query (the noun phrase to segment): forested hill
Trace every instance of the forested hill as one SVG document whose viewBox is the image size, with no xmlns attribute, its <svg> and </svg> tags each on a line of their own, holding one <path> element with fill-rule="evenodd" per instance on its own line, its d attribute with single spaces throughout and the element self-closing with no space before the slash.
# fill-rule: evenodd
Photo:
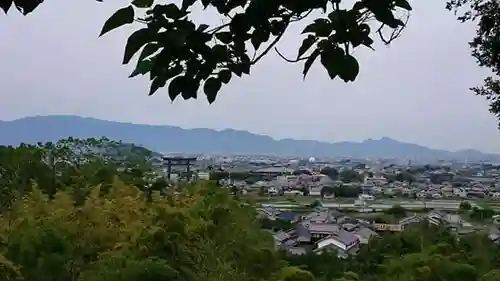
<svg viewBox="0 0 500 281">
<path fill-rule="evenodd" d="M 230 129 L 219 131 L 208 129 L 184 129 L 173 126 L 159 126 L 125 123 L 73 116 L 38 116 L 24 118 L 11 121 L 0 121 L 0 144 L 34 143 L 40 141 L 54 141 L 71 136 L 81 138 L 106 136 L 111 139 L 142 145 L 155 151 L 164 152 L 197 153 L 252 154 L 286 155 L 295 156 L 372 157 L 412 159 L 425 161 L 443 159 L 500 161 L 499 155 L 482 153 L 474 150 L 467 150 L 455 152 L 432 149 L 415 144 L 401 142 L 388 138 L 383 138 L 376 140 L 366 140 L 362 142 L 343 142 L 331 143 L 307 140 L 300 140 L 288 139 L 276 140 L 268 136 L 253 134 L 249 132 Z"/>
</svg>

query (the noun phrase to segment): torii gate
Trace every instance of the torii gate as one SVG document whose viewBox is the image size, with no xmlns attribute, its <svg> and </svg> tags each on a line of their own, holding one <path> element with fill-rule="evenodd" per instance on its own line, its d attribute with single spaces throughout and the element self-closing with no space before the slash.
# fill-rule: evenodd
<svg viewBox="0 0 500 281">
<path fill-rule="evenodd" d="M 172 172 L 172 167 L 177 166 L 182 166 L 186 167 L 186 172 L 190 180 L 191 174 L 191 165 L 198 159 L 195 157 L 163 157 L 163 161 L 166 162 L 167 170 L 167 177 L 170 181 Z"/>
</svg>

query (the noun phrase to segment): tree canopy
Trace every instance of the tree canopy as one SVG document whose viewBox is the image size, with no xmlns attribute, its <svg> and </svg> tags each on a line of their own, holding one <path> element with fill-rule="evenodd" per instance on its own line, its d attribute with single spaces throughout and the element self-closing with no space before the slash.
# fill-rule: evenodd
<svg viewBox="0 0 500 281">
<path fill-rule="evenodd" d="M 82 205 L 75 205 L 70 193 L 63 191 L 57 192 L 51 199 L 37 188 L 16 202 L 11 209 L 0 216 L 0 230 L 3 258 L 9 261 L 6 268 L 12 275 L 19 274 L 26 280 L 145 280 L 240 280 L 263 280 L 280 267 L 271 237 L 260 230 L 256 216 L 248 215 L 255 211 L 250 207 L 240 204 L 227 194 L 213 187 L 200 185 L 188 187 L 181 193 L 162 196 L 156 192 L 150 201 L 138 188 L 128 186 L 116 180 L 105 194 L 98 186 L 92 188 Z M 241 231 L 238 236 L 230 235 L 234 228 Z"/>
<path fill-rule="evenodd" d="M 256 0 L 183 0 L 179 6 L 173 3 L 156 3 L 152 0 L 133 0 L 130 5 L 118 10 L 105 22 L 100 35 L 103 35 L 119 27 L 140 22 L 141 28 L 133 32 L 127 40 L 122 64 L 130 64 L 135 54 L 139 53 L 135 69 L 130 77 L 149 74 L 151 82 L 149 95 L 168 85 L 169 97 L 173 100 L 180 96 L 184 99 L 198 98 L 198 90 L 202 89 L 210 103 L 214 102 L 223 85 L 227 84 L 236 76 L 249 75 L 253 67 L 271 51 L 275 51 L 285 60 L 291 63 L 303 63 L 302 73 L 304 78 L 317 59 L 325 69 L 331 79 L 339 78 L 346 82 L 353 82 L 359 74 L 359 63 L 353 55 L 355 49 L 362 47 L 371 48 L 377 36 L 385 45 L 397 38 L 406 25 L 411 7 L 407 0 L 366 0 L 352 1 L 330 0 L 280 0 L 276 1 Z M 302 32 L 303 41 L 294 58 L 288 58 L 279 52 L 276 45 L 293 24 L 298 22 L 307 23 Z M 0 0 L 0 7 L 7 13 L 12 4 L 25 15 L 31 12 L 44 0 Z M 216 11 L 219 15 L 223 23 L 214 27 L 208 22 L 197 24 L 191 18 L 192 12 L 199 8 Z"/>
</svg>

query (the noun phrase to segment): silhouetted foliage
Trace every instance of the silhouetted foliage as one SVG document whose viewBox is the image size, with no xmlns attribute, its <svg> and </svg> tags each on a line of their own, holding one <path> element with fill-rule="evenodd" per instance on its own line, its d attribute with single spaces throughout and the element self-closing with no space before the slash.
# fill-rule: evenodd
<svg viewBox="0 0 500 281">
<path fill-rule="evenodd" d="M 500 2 L 496 0 L 452 0 L 447 3 L 446 8 L 459 14 L 458 20 L 462 22 L 472 21 L 477 23 L 477 27 L 476 34 L 469 44 L 470 46 L 472 55 L 476 60 L 479 66 L 487 68 L 493 72 L 493 76 L 489 76 L 484 79 L 484 84 L 481 86 L 470 88 L 476 95 L 484 96 L 490 103 L 490 112 L 494 114 L 500 119 L 500 82 L 499 78 L 500 74 Z"/>
<path fill-rule="evenodd" d="M 355 81 L 360 69 L 357 59 L 353 55 L 355 50 L 361 46 L 372 49 L 376 36 L 386 45 L 398 37 L 406 24 L 411 7 L 407 0 L 361 0 L 357 1 L 325 0 L 295 1 L 285 0 L 274 1 L 258 0 L 183 0 L 179 5 L 162 1 L 156 2 L 149 0 L 134 0 L 131 4 L 118 10 L 105 22 L 100 35 L 103 35 L 117 28 L 134 23 L 142 24 L 141 28 L 133 32 L 128 39 L 125 48 L 123 65 L 131 62 L 135 54 L 139 52 L 136 67 L 130 77 L 149 74 L 151 82 L 149 95 L 168 85 L 168 93 L 171 101 L 180 96 L 184 99 L 198 98 L 198 90 L 202 89 L 209 103 L 213 103 L 222 87 L 236 77 L 250 74 L 252 68 L 273 50 L 286 61 L 292 63 L 303 63 L 303 77 L 305 78 L 314 62 L 319 60 L 331 79 L 339 78 L 346 82 Z M 295 22 L 307 23 L 302 32 L 304 38 L 294 58 L 286 58 L 275 46 Z M 217 26 L 211 26 L 205 22 L 196 25 L 191 18 L 192 11 L 201 8 L 217 12 L 224 22 Z M 0 0 L 0 7 L 7 13 L 12 4 L 25 15 L 31 12 L 44 0 Z"/>
</svg>

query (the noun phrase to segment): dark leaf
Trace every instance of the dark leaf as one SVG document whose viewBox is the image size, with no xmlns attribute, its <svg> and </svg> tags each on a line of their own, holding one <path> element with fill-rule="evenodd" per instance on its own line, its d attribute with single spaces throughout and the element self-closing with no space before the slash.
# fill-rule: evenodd
<svg viewBox="0 0 500 281">
<path fill-rule="evenodd" d="M 143 75 L 149 72 L 151 69 L 153 65 L 153 62 L 150 60 L 143 60 L 139 61 L 136 67 L 132 73 L 130 74 L 129 78 L 132 78 L 138 75 Z"/>
<path fill-rule="evenodd" d="M 201 0 L 201 2 L 205 9 L 207 8 L 211 1 L 212 0 Z"/>
<path fill-rule="evenodd" d="M 166 82 L 166 79 L 162 78 L 157 76 L 153 79 L 150 87 L 149 96 L 153 95 L 157 90 L 165 86 Z"/>
<path fill-rule="evenodd" d="M 395 18 L 394 14 L 393 14 L 392 10 L 389 9 L 382 6 L 376 6 L 375 5 L 376 9 L 372 9 L 373 14 L 374 13 L 376 20 L 377 20 L 386 25 L 392 28 L 396 28 L 405 24 L 400 20 Z"/>
<path fill-rule="evenodd" d="M 232 0 L 228 2 L 227 5 L 231 7 L 229 8 L 232 9 L 239 7 L 243 8 L 247 5 L 248 1 L 249 0 Z"/>
<path fill-rule="evenodd" d="M 196 76 L 196 79 L 199 80 L 204 80 L 208 78 L 213 72 L 216 67 L 216 65 L 214 65 L 211 63 L 207 61 L 199 66 L 198 68 L 198 72 Z"/>
<path fill-rule="evenodd" d="M 183 0 L 182 3 L 182 10 L 186 11 L 184 10 L 186 10 L 194 4 L 197 0 Z"/>
<path fill-rule="evenodd" d="M 320 54 L 320 50 L 319 49 L 315 49 L 311 55 L 309 56 L 304 65 L 303 74 L 303 75 L 304 80 L 306 76 L 312 65 L 317 58 Z"/>
<path fill-rule="evenodd" d="M 374 49 L 370 46 L 374 43 L 374 40 L 372 38 L 369 37 L 365 38 L 365 39 L 362 44 L 372 49 L 372 50 Z"/>
<path fill-rule="evenodd" d="M 243 73 L 243 72 L 239 64 L 232 64 L 228 66 L 229 68 L 232 72 L 233 73 L 239 77 L 241 77 Z"/>
<path fill-rule="evenodd" d="M 386 24 L 390 27 L 393 28 L 394 28 L 394 29 L 405 25 L 403 21 L 399 19 L 396 19 L 396 18 L 391 22 Z"/>
<path fill-rule="evenodd" d="M 316 41 L 316 37 L 313 35 L 309 35 L 308 37 L 304 39 L 300 48 L 299 49 L 297 57 L 299 58 L 313 45 Z"/>
<path fill-rule="evenodd" d="M 14 0 L 13 2 L 17 9 L 19 11 L 24 15 L 26 15 L 30 13 L 36 9 L 42 2 L 43 4 L 43 0 Z"/>
<path fill-rule="evenodd" d="M 240 68 L 242 72 L 242 73 L 246 74 L 250 74 L 250 69 L 251 65 L 248 61 L 247 63 L 242 63 L 240 64 Z"/>
<path fill-rule="evenodd" d="M 367 34 L 358 29 L 352 29 L 348 34 L 348 39 L 353 46 L 353 47 L 357 47 L 363 43 L 364 41 L 365 43 L 366 38 L 369 38 L 369 34 Z"/>
<path fill-rule="evenodd" d="M 12 5 L 13 1 L 14 0 L 1 0 L 0 3 L 0 7 L 7 15 L 7 13 Z"/>
<path fill-rule="evenodd" d="M 120 9 L 115 12 L 105 23 L 99 36 L 101 36 L 110 31 L 127 24 L 131 24 L 134 20 L 134 11 L 133 7 L 130 5 L 128 6 Z"/>
<path fill-rule="evenodd" d="M 251 39 L 251 42 L 255 49 L 256 51 L 260 46 L 261 44 L 268 41 L 270 36 L 270 31 L 266 30 L 262 28 L 258 28 L 253 31 Z"/>
<path fill-rule="evenodd" d="M 229 26 L 230 28 L 230 32 L 231 32 L 236 35 L 239 35 L 244 34 L 250 30 L 251 26 L 248 20 L 248 18 L 245 14 L 239 13 L 234 16 L 231 21 Z"/>
<path fill-rule="evenodd" d="M 212 47 L 212 55 L 215 60 L 220 61 L 225 61 L 229 58 L 229 54 L 228 49 L 227 47 L 223 45 L 218 44 Z"/>
<path fill-rule="evenodd" d="M 226 5 L 227 0 L 211 0 L 210 3 L 210 4 L 216 8 L 218 13 L 224 15 L 225 15 L 229 12 L 228 5 Z"/>
<path fill-rule="evenodd" d="M 171 81 L 168 88 L 169 96 L 172 101 L 174 101 L 176 97 L 182 93 L 185 86 L 185 77 L 183 76 L 177 76 Z"/>
<path fill-rule="evenodd" d="M 185 79 L 184 84 L 183 90 L 182 92 L 182 96 L 184 100 L 192 99 L 196 99 L 197 98 L 197 94 L 199 87 L 199 81 L 192 79 Z"/>
<path fill-rule="evenodd" d="M 204 86 L 204 93 L 206 94 L 207 98 L 207 99 L 210 104 L 214 102 L 219 91 L 220 91 L 222 84 L 220 80 L 216 78 L 212 77 L 205 81 Z"/>
<path fill-rule="evenodd" d="M 271 21 L 271 33 L 273 36 L 277 36 L 282 33 L 283 33 L 287 26 L 287 24 L 283 21 L 282 21 L 275 20 Z"/>
<path fill-rule="evenodd" d="M 218 78 L 222 83 L 227 84 L 231 79 L 231 75 L 232 77 L 231 71 L 227 69 L 222 69 L 218 74 Z"/>
<path fill-rule="evenodd" d="M 139 30 L 138 30 L 131 34 L 128 39 L 127 42 L 124 55 L 123 64 L 127 64 L 130 61 L 134 54 L 138 52 L 144 45 L 150 41 L 150 33 L 148 28 L 144 28 Z"/>
<path fill-rule="evenodd" d="M 156 43 L 150 43 L 146 45 L 140 55 L 138 60 L 141 61 L 148 57 L 157 51 L 161 47 Z"/>
<path fill-rule="evenodd" d="M 179 64 L 178 64 L 174 67 L 169 69 L 167 72 L 166 77 L 167 75 L 167 80 L 171 78 L 175 77 L 181 74 L 184 70 L 184 68 Z"/>
<path fill-rule="evenodd" d="M 186 12 L 181 11 L 175 4 L 171 3 L 172 4 L 164 5 L 159 5 L 157 6 L 161 14 L 168 18 L 176 20 L 181 18 L 186 15 Z"/>
<path fill-rule="evenodd" d="M 229 44 L 231 41 L 232 37 L 232 33 L 227 31 L 228 32 L 219 32 L 215 34 L 215 37 L 220 41 L 225 44 Z"/>
<path fill-rule="evenodd" d="M 209 25 L 204 24 L 200 24 L 197 29 L 198 31 L 202 32 L 208 29 L 209 27 Z"/>
<path fill-rule="evenodd" d="M 333 79 L 339 75 L 339 69 L 343 68 L 344 67 L 343 62 L 344 64 L 344 50 L 336 46 L 331 46 L 331 45 L 327 48 L 325 48 L 321 54 L 321 62 L 324 67 L 327 71 L 331 79 Z"/>
<path fill-rule="evenodd" d="M 132 5 L 138 8 L 146 8 L 151 7 L 154 1 L 155 0 L 133 0 L 132 3 Z"/>
<path fill-rule="evenodd" d="M 408 1 L 406 0 L 396 0 L 395 2 L 395 6 L 398 7 L 402 8 L 406 10 L 411 11 L 412 9 L 412 8 Z"/>
<path fill-rule="evenodd" d="M 352 56 L 348 54 L 343 58 L 343 62 L 341 66 L 341 68 L 338 74 L 340 78 L 344 80 L 344 82 L 353 82 L 356 78 L 359 73 L 359 64 L 356 59 Z"/>
<path fill-rule="evenodd" d="M 309 25 L 304 29 L 302 33 L 314 33 L 316 36 L 321 37 L 325 37 L 329 36 L 332 32 L 333 30 L 333 26 L 328 19 L 316 19 L 313 23 Z"/>
</svg>

